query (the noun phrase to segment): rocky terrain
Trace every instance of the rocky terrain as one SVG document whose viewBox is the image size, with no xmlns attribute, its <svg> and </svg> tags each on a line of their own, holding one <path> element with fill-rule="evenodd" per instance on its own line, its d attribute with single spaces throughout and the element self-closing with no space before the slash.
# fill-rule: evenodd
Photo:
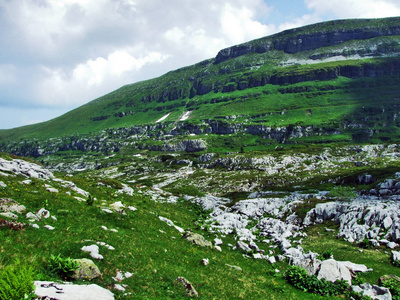
<svg viewBox="0 0 400 300">
<path fill-rule="evenodd" d="M 356 273 L 373 271 L 368 265 L 356 264 L 349 261 L 337 261 L 332 257 L 327 260 L 321 260 L 321 253 L 305 252 L 302 247 L 302 241 L 307 238 L 307 228 L 325 222 L 336 224 L 334 229 L 324 229 L 337 232 L 337 238 L 356 244 L 365 243 L 369 246 L 383 249 L 397 259 L 400 237 L 399 219 L 400 215 L 400 174 L 396 173 L 392 178 L 388 178 L 365 193 L 354 194 L 354 198 L 346 200 L 336 200 L 329 196 L 329 191 L 320 191 L 316 193 L 292 192 L 283 194 L 265 191 L 253 192 L 246 199 L 235 202 L 231 199 L 207 195 L 200 197 L 184 195 L 183 199 L 200 207 L 205 214 L 196 222 L 200 229 L 215 237 L 210 243 L 200 235 L 190 233 L 174 224 L 174 220 L 159 216 L 159 220 L 168 224 L 194 244 L 204 247 L 213 247 L 220 251 L 225 237 L 231 235 L 236 242 L 227 246 L 232 251 L 240 251 L 244 257 L 267 262 L 271 264 L 285 261 L 290 264 L 305 267 L 311 276 L 315 274 L 319 279 L 324 278 L 329 281 L 344 280 L 351 284 Z M 74 197 L 79 201 L 86 201 L 90 194 L 70 181 L 58 178 L 50 171 L 36 164 L 19 159 L 10 160 L 0 159 L 0 175 L 4 178 L 12 176 L 20 176 L 21 184 L 30 185 L 33 179 L 40 180 L 49 193 L 60 193 L 55 184 L 66 188 L 67 192 L 79 195 Z M 36 292 L 44 300 L 46 296 L 55 299 L 74 299 L 74 293 L 86 293 L 94 295 L 91 299 L 114 299 L 107 290 L 104 297 L 97 293 L 101 291 L 97 285 L 77 286 L 77 291 L 73 286 L 37 281 Z M 2 225 L 11 228 L 18 225 L 18 215 L 26 209 L 15 200 L 3 198 L 1 202 L 1 217 L 6 218 Z M 159 188 L 143 189 L 139 192 L 149 195 L 157 203 L 177 203 L 179 198 Z M 391 299 L 389 289 L 376 286 L 360 286 L 352 285 L 354 291 L 364 291 L 376 299 Z M 35 212 L 25 212 L 30 226 L 40 229 L 40 218 L 57 218 L 49 211 L 43 208 Z M 94 260 L 102 260 L 101 249 L 107 246 L 110 251 L 116 249 L 102 241 L 82 247 L 81 251 L 88 251 Z M 125 205 L 120 201 L 98 208 L 106 213 L 122 213 L 126 210 L 136 211 L 135 207 Z M 302 217 L 297 209 L 311 199 L 317 199 L 315 207 L 308 209 Z M 118 193 L 134 196 L 135 191 L 124 183 Z M 57 226 L 45 225 L 46 230 L 56 230 Z M 61 298 L 53 293 L 62 290 L 64 294 Z M 7 185 L 0 180 L 1 189 L 8 189 Z M 127 288 L 116 283 L 114 289 L 123 289 Z M 364 176 L 361 181 L 373 180 L 368 176 Z M 82 287 L 88 290 L 79 291 Z M 109 230 L 104 226 L 103 230 Z"/>
</svg>

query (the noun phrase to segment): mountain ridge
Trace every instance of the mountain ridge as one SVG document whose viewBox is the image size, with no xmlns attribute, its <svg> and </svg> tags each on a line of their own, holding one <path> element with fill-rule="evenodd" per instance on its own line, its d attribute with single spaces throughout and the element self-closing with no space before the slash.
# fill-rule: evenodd
<svg viewBox="0 0 400 300">
<path fill-rule="evenodd" d="M 397 79 L 400 74 L 400 17 L 379 19 L 339 20 L 315 24 L 289 30 L 242 44 L 223 49 L 213 58 L 169 72 L 157 78 L 126 85 L 50 121 L 9 130 L 0 130 L 0 150 L 8 151 L 23 139 L 34 145 L 37 141 L 64 137 L 67 139 L 81 135 L 101 135 L 102 131 L 110 129 L 144 127 L 152 128 L 159 119 L 163 124 L 160 133 L 163 140 L 167 135 L 180 136 L 187 134 L 203 135 L 209 132 L 213 134 L 226 134 L 235 130 L 218 131 L 205 129 L 205 125 L 217 124 L 221 118 L 226 119 L 224 127 L 259 128 L 255 132 L 263 133 L 263 128 L 284 128 L 289 129 L 299 125 L 304 129 L 310 126 L 330 129 L 322 132 L 338 132 L 347 136 L 344 141 L 371 131 L 375 134 L 389 129 L 397 133 L 397 96 L 400 90 Z M 379 95 L 388 123 L 379 121 L 379 117 L 369 112 L 379 111 L 377 100 L 370 95 Z M 292 45 L 300 44 L 306 50 L 292 54 L 280 49 L 284 43 Z M 277 49 L 251 52 L 264 43 Z M 244 46 L 247 52 L 242 55 L 234 49 Z M 178 123 L 182 123 L 179 135 L 174 130 Z M 349 131 L 348 125 L 353 123 L 358 125 Z M 180 120 L 185 113 L 189 118 Z M 148 130 L 144 137 L 152 135 Z M 366 112 L 358 113 L 359 107 Z M 288 139 L 277 139 L 280 143 Z M 318 36 L 320 44 L 315 41 Z"/>
</svg>

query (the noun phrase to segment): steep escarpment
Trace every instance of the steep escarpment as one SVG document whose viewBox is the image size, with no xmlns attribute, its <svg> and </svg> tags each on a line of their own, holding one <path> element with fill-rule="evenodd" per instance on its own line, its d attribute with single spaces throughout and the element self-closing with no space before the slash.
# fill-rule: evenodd
<svg viewBox="0 0 400 300">
<path fill-rule="evenodd" d="M 305 51 L 313 50 L 324 47 L 340 44 L 350 40 L 364 40 L 382 36 L 392 36 L 400 34 L 400 25 L 395 23 L 399 21 L 399 18 L 390 18 L 384 23 L 389 25 L 384 27 L 383 24 L 374 20 L 341 20 L 324 23 L 321 31 L 320 24 L 316 24 L 295 29 L 287 30 L 272 36 L 260 39 L 253 43 L 246 43 L 221 50 L 216 57 L 215 63 L 220 63 L 229 59 L 252 53 L 263 53 L 274 50 L 283 51 L 286 53 L 293 54 Z M 358 24 L 367 22 L 363 28 L 354 28 Z"/>
</svg>

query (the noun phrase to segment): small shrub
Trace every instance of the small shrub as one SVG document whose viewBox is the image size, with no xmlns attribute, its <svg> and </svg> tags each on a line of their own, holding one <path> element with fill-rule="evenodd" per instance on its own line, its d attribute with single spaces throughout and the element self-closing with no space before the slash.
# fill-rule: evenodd
<svg viewBox="0 0 400 300">
<path fill-rule="evenodd" d="M 50 259 L 49 266 L 50 271 L 59 275 L 63 278 L 69 278 L 73 273 L 79 266 L 79 264 L 71 258 L 70 257 L 64 258 L 62 258 L 60 254 L 56 256 L 52 255 L 51 255 Z"/>
<path fill-rule="evenodd" d="M 357 195 L 353 188 L 345 186 L 336 186 L 329 192 L 329 196 L 333 198 L 337 198 L 338 200 L 349 201 L 357 197 Z"/>
<path fill-rule="evenodd" d="M 86 205 L 92 206 L 94 202 L 94 199 L 90 194 L 86 202 L 88 204 Z"/>
<path fill-rule="evenodd" d="M 381 283 L 383 286 L 389 289 L 392 295 L 392 299 L 395 300 L 400 300 L 400 282 L 397 280 L 393 278 L 390 278 Z"/>
<path fill-rule="evenodd" d="M 331 258 L 333 255 L 333 251 L 331 250 L 327 250 L 325 251 L 321 254 L 322 260 L 326 260 Z"/>
<path fill-rule="evenodd" d="M 371 249 L 372 247 L 371 243 L 370 243 L 369 239 L 365 238 L 364 240 L 359 243 L 359 247 L 365 249 Z"/>
<path fill-rule="evenodd" d="M 33 284 L 34 278 L 33 267 L 22 264 L 17 260 L 13 265 L 9 265 L 0 270 L 0 299 L 3 300 L 28 299 L 34 299 L 34 290 L 35 288 Z"/>
<path fill-rule="evenodd" d="M 117 180 L 113 178 L 104 178 L 106 179 L 102 179 L 100 182 L 107 186 L 109 186 L 114 189 L 123 189 L 123 187 L 122 183 Z"/>
<path fill-rule="evenodd" d="M 363 277 L 361 273 L 358 273 L 352 280 L 352 285 L 360 285 L 366 283 L 366 281 L 364 277 Z"/>
<path fill-rule="evenodd" d="M 201 192 L 198 188 L 192 185 L 187 185 L 176 188 L 174 188 L 170 190 L 173 194 L 184 195 L 195 196 L 200 197 L 205 195 L 205 193 Z"/>
<path fill-rule="evenodd" d="M 323 296 L 332 296 L 342 294 L 350 288 L 347 282 L 343 280 L 338 280 L 335 282 L 330 282 L 324 279 L 318 279 L 316 275 L 309 276 L 306 270 L 300 267 L 294 266 L 290 266 L 286 272 L 285 277 L 289 283 L 298 288 L 306 292 L 314 293 L 319 294 Z"/>
</svg>

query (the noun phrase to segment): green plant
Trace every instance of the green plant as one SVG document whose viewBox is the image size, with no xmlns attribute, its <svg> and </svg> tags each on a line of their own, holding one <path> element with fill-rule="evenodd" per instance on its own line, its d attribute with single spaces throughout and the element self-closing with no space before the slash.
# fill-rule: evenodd
<svg viewBox="0 0 400 300">
<path fill-rule="evenodd" d="M 353 188 L 346 186 L 336 186 L 329 192 L 329 196 L 333 198 L 337 198 L 338 200 L 349 201 L 357 197 L 357 195 Z"/>
<path fill-rule="evenodd" d="M 86 202 L 88 206 L 92 206 L 94 202 L 94 199 L 90 194 Z"/>
<path fill-rule="evenodd" d="M 330 282 L 324 279 L 318 279 L 316 275 L 309 276 L 306 270 L 300 267 L 296 266 L 289 266 L 288 270 L 286 271 L 284 275 L 288 282 L 297 288 L 307 292 L 319 294 L 325 296 L 332 296 L 342 294 L 347 290 L 348 290 L 349 286 L 347 282 L 343 280 L 338 280 L 335 282 Z"/>
<path fill-rule="evenodd" d="M 394 278 L 390 278 L 382 282 L 382 285 L 390 290 L 392 297 L 393 300 L 400 300 L 400 282 Z"/>
<path fill-rule="evenodd" d="M 372 248 L 372 246 L 368 238 L 363 239 L 359 244 L 359 247 L 364 249 L 368 249 Z"/>
<path fill-rule="evenodd" d="M 322 253 L 321 256 L 323 260 L 329 259 L 333 256 L 333 252 L 330 248 L 330 250 L 327 250 Z"/>
<path fill-rule="evenodd" d="M 63 258 L 60 254 L 56 256 L 52 255 L 51 255 L 49 263 L 49 267 L 50 271 L 59 275 L 64 278 L 69 278 L 75 270 L 79 268 L 79 264 L 76 261 L 69 257 Z"/>
<path fill-rule="evenodd" d="M 23 264 L 17 260 L 14 264 L 9 265 L 1 269 L 0 270 L 0 299 L 3 300 L 28 299 L 33 299 L 34 295 L 34 287 L 33 283 L 34 279 L 33 267 Z"/>
</svg>

